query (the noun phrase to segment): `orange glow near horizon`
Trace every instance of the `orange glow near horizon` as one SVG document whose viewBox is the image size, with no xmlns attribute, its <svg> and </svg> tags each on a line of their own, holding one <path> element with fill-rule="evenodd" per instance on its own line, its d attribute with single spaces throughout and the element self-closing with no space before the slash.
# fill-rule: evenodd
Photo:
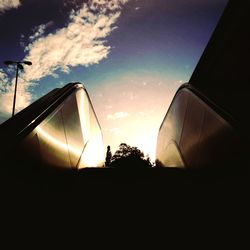
<svg viewBox="0 0 250 250">
<path fill-rule="evenodd" d="M 102 128 L 105 146 L 110 145 L 112 153 L 113 155 L 121 143 L 127 143 L 128 145 L 137 147 L 143 152 L 146 157 L 148 154 L 151 160 L 155 162 L 157 136 L 160 126 L 176 91 L 182 83 L 182 80 L 174 81 L 161 74 L 149 72 L 142 74 L 130 72 L 129 74 L 123 75 L 114 81 L 104 82 L 102 86 L 94 91 L 98 94 L 93 95 L 93 104 Z"/>
</svg>

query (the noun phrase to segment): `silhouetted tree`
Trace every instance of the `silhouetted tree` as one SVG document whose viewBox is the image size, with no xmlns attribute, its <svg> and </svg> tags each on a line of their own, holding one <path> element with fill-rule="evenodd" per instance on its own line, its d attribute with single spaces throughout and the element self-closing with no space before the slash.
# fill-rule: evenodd
<svg viewBox="0 0 250 250">
<path fill-rule="evenodd" d="M 145 168 L 152 167 L 149 157 L 145 157 L 143 152 L 136 147 L 132 147 L 128 145 L 125 143 L 120 143 L 119 148 L 115 153 L 111 159 L 111 163 L 110 165 L 111 167 L 122 168 Z"/>
</svg>

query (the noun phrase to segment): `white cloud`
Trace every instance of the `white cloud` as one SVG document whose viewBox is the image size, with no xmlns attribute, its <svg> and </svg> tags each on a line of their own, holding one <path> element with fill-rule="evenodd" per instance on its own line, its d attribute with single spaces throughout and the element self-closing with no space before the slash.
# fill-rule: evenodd
<svg viewBox="0 0 250 250">
<path fill-rule="evenodd" d="M 23 76 L 26 81 L 19 80 L 18 85 L 17 109 L 19 110 L 26 107 L 30 102 L 32 98 L 29 88 L 33 83 L 31 81 L 36 81 L 48 75 L 56 77 L 55 71 L 59 70 L 66 73 L 70 72 L 70 67 L 81 66 L 87 67 L 94 64 L 98 64 L 102 60 L 107 58 L 111 48 L 106 43 L 106 39 L 115 28 L 115 24 L 120 15 L 122 6 L 129 0 L 91 0 L 87 3 L 84 3 L 80 9 L 71 11 L 68 24 L 64 27 L 50 34 L 44 35 L 46 29 L 50 23 L 41 25 L 35 28 L 34 33 L 30 38 L 30 43 L 24 50 L 28 53 L 24 59 L 32 62 L 32 66 L 25 66 L 25 70 Z M 10 80 L 11 85 L 0 93 L 0 111 L 10 113 L 13 99 L 14 81 Z M 8 6 L 17 7 L 20 5 L 20 1 L 7 1 L 0 0 L 0 11 Z"/>
<path fill-rule="evenodd" d="M 107 117 L 108 120 L 113 120 L 125 118 L 129 116 L 129 114 L 125 112 L 117 112 L 113 114 L 108 114 Z"/>
<path fill-rule="evenodd" d="M 0 0 L 0 13 L 2 13 L 8 10 L 13 8 L 17 8 L 21 5 L 20 0 Z"/>
<path fill-rule="evenodd" d="M 33 40 L 37 39 L 37 38 L 42 36 L 44 34 L 46 27 L 44 24 L 42 24 L 34 28 L 35 31 L 34 34 L 29 37 L 29 39 L 33 41 Z"/>
<path fill-rule="evenodd" d="M 139 115 L 144 117 L 150 115 L 148 113 L 144 112 L 139 112 Z"/>
<path fill-rule="evenodd" d="M 6 118 L 10 117 L 10 115 L 12 111 L 14 94 L 14 86 L 15 78 L 11 81 L 8 77 L 4 72 L 0 70 L 1 87 L 0 90 L 0 105 L 1 109 L 0 112 L 5 115 Z M 25 82 L 22 78 L 19 78 L 18 81 L 17 89 L 17 93 L 15 109 L 15 113 L 19 111 L 25 107 L 31 101 L 32 97 L 31 93 L 28 90 L 30 83 Z"/>
<path fill-rule="evenodd" d="M 136 99 L 136 94 L 130 91 L 126 92 L 128 91 L 124 91 L 122 94 L 122 95 L 132 101 Z"/>
<path fill-rule="evenodd" d="M 129 1 L 130 0 L 92 0 L 91 3 L 91 8 L 93 9 L 98 8 L 102 7 L 100 8 L 105 8 L 106 10 L 106 8 L 110 10 L 116 10 L 121 9 L 122 5 L 123 5 Z"/>
<path fill-rule="evenodd" d="M 47 28 L 52 25 L 53 25 L 54 22 L 52 21 L 47 22 L 49 23 L 43 24 L 42 24 L 33 28 L 33 33 L 29 38 L 30 41 L 33 41 L 38 38 L 42 36 L 45 32 L 46 28 Z M 27 47 L 27 50 L 29 50 L 29 47 Z"/>
<path fill-rule="evenodd" d="M 105 105 L 105 108 L 108 109 L 112 109 L 114 107 L 111 105 Z"/>
<path fill-rule="evenodd" d="M 6 73 L 1 69 L 0 70 L 0 92 L 4 91 L 6 87 L 6 85 L 8 82 L 8 77 Z"/>
<path fill-rule="evenodd" d="M 106 39 L 114 28 L 114 25 L 120 15 L 118 8 L 128 1 L 117 1 L 119 0 L 108 1 L 100 0 L 102 1 L 93 0 L 91 5 L 84 4 L 78 11 L 71 11 L 70 20 L 67 26 L 57 31 L 53 34 L 49 34 L 46 36 L 40 37 L 27 46 L 28 54 L 25 59 L 33 62 L 33 66 L 26 69 L 25 79 L 30 80 L 38 80 L 45 76 L 52 75 L 53 71 L 60 70 L 67 73 L 71 69 L 68 67 L 80 66 L 89 66 L 98 63 L 109 55 L 110 46 L 106 46 Z M 44 31 L 43 27 L 40 27 L 40 34 L 38 31 L 37 36 L 39 36 Z M 94 11 L 99 7 L 99 12 Z M 112 2 L 114 5 L 110 6 Z M 110 11 L 111 9 L 115 11 Z"/>
<path fill-rule="evenodd" d="M 117 134 L 121 134 L 122 133 L 120 129 L 118 128 L 111 128 L 107 130 L 109 133 L 117 135 Z"/>
<path fill-rule="evenodd" d="M 103 97 L 103 94 L 102 93 L 98 93 L 97 96 L 101 98 Z"/>
</svg>

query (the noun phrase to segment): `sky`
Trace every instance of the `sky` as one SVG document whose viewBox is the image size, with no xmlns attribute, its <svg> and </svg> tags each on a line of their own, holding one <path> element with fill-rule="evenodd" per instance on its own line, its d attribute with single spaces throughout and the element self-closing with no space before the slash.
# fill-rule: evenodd
<svg viewBox="0 0 250 250">
<path fill-rule="evenodd" d="M 24 71 L 19 74 L 16 106 L 16 110 L 20 111 L 31 103 L 55 88 L 62 87 L 70 82 L 79 82 L 83 83 L 89 94 L 102 129 L 105 146 L 110 145 L 112 153 L 116 151 L 120 143 L 126 143 L 132 146 L 137 146 L 154 161 L 158 130 L 176 91 L 183 83 L 188 82 L 195 67 L 226 5 L 227 0 L 35 0 L 0 0 L 0 26 L 1 30 L 0 47 L 0 123 L 11 117 L 12 112 L 15 70 L 4 65 L 3 60 L 27 60 L 32 61 L 32 66 L 24 65 Z"/>
</svg>

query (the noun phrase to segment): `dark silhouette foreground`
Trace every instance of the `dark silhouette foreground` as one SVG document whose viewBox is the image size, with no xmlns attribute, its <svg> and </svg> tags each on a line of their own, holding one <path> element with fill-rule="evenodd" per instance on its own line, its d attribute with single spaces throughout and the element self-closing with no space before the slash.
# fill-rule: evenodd
<svg viewBox="0 0 250 250">
<path fill-rule="evenodd" d="M 107 149 L 105 161 L 105 167 L 109 167 L 111 162 L 112 155 L 110 146 L 108 144 Z"/>
<path fill-rule="evenodd" d="M 110 167 L 124 169 L 131 168 L 135 169 L 148 168 L 152 167 L 152 163 L 150 161 L 149 157 L 145 157 L 144 153 L 136 147 L 132 147 L 128 145 L 125 143 L 120 143 L 119 148 L 115 153 L 111 159 Z"/>
</svg>

